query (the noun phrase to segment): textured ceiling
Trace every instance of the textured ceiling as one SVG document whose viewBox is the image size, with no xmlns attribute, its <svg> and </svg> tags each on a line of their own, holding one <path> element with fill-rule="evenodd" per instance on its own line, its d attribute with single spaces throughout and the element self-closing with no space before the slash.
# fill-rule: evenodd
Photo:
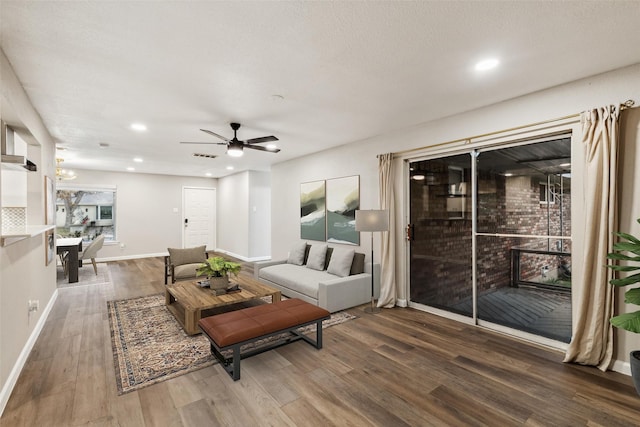
<svg viewBox="0 0 640 427">
<path fill-rule="evenodd" d="M 458 113 L 640 62 L 640 1 L 542 2 L 223 2 L 34 2 L 1 0 L 0 5 L 0 45 L 57 144 L 67 149 L 62 153 L 67 167 L 122 171 L 130 165 L 140 172 L 202 176 L 207 172 L 219 177 L 230 173 L 226 168 L 266 170 L 274 163 Z M 277 154 L 246 150 L 242 159 L 230 159 L 221 145 L 180 145 L 179 141 L 217 141 L 199 130 L 203 128 L 231 138 L 231 121 L 241 122 L 240 139 L 276 134 L 282 151 Z M 501 65 L 496 71 L 479 75 L 472 68 L 478 60 L 491 56 L 500 57 Z M 140 134 L 128 129 L 132 122 L 146 123 L 148 130 Z M 191 157 L 194 151 L 219 155 L 214 159 Z M 135 155 L 144 158 L 144 163 L 133 164 Z"/>
</svg>

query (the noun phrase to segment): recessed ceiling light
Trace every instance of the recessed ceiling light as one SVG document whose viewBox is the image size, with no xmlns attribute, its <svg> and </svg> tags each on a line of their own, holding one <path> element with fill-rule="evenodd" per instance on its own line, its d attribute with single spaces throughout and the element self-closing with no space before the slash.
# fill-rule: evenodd
<svg viewBox="0 0 640 427">
<path fill-rule="evenodd" d="M 504 173 L 504 174 L 505 177 L 509 177 L 513 176 L 513 173 Z"/>
<path fill-rule="evenodd" d="M 494 58 L 489 58 L 491 59 L 486 59 L 476 63 L 475 68 L 476 71 L 484 71 L 492 69 L 498 66 L 499 64 L 499 60 Z"/>
<path fill-rule="evenodd" d="M 127 167 L 126 170 L 129 171 L 135 171 L 135 168 L 131 167 Z"/>
<path fill-rule="evenodd" d="M 411 177 L 412 179 L 417 181 L 421 181 L 425 180 L 425 175 L 421 174 L 416 174 Z"/>
<path fill-rule="evenodd" d="M 131 125 L 131 129 L 132 129 L 139 132 L 146 131 L 147 129 L 146 125 L 145 125 L 141 123 L 132 123 Z"/>
<path fill-rule="evenodd" d="M 567 167 L 571 166 L 571 163 L 563 163 L 558 166 L 562 167 Z"/>
<path fill-rule="evenodd" d="M 204 176 L 211 177 L 212 175 L 212 173 L 208 172 L 204 174 L 206 175 Z"/>
<path fill-rule="evenodd" d="M 277 145 L 275 144 L 267 144 L 266 147 L 268 150 L 275 150 L 277 149 Z"/>
<path fill-rule="evenodd" d="M 139 157 L 137 157 L 133 159 L 133 161 L 139 163 L 143 162 L 143 159 Z"/>
<path fill-rule="evenodd" d="M 226 169 L 229 170 L 234 170 L 234 167 L 232 166 L 227 166 Z"/>
</svg>

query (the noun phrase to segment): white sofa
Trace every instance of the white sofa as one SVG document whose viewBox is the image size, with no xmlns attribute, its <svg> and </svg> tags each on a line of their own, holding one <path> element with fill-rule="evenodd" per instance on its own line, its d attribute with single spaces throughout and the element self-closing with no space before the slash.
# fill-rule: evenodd
<svg viewBox="0 0 640 427">
<path fill-rule="evenodd" d="M 323 308 L 331 312 L 335 312 L 363 304 L 371 301 L 371 263 L 364 263 L 364 254 L 355 253 L 349 271 L 343 277 L 328 271 L 335 271 L 329 266 L 334 249 L 328 247 L 322 270 L 311 268 L 307 261 L 312 245 L 306 245 L 305 255 L 302 265 L 291 262 L 291 254 L 288 260 L 281 260 L 258 262 L 254 264 L 254 275 L 256 279 L 281 291 L 283 295 L 293 298 L 298 298 Z M 377 299 L 379 292 L 379 286 L 380 268 L 379 264 L 374 264 L 374 294 Z M 345 252 L 344 248 L 337 248 L 337 252 Z"/>
</svg>

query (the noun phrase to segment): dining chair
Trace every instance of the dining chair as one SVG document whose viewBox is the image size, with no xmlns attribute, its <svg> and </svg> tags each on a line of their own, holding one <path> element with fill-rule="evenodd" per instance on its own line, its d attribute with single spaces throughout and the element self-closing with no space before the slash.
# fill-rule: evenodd
<svg viewBox="0 0 640 427">
<path fill-rule="evenodd" d="M 104 235 L 100 235 L 93 240 L 87 247 L 87 248 L 82 251 L 80 258 L 82 261 L 89 260 L 92 262 L 95 274 L 97 275 L 97 267 L 96 263 L 95 258 L 98 252 L 102 248 L 104 241 L 105 237 Z"/>
</svg>

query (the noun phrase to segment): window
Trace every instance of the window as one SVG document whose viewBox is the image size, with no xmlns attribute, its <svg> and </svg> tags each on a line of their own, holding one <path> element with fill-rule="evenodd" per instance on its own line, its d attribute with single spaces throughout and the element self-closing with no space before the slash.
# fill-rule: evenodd
<svg viewBox="0 0 640 427">
<path fill-rule="evenodd" d="M 64 237 L 82 237 L 84 241 L 90 241 L 103 234 L 107 242 L 116 240 L 116 218 L 115 214 L 116 204 L 116 187 L 100 187 L 65 184 L 58 184 L 56 203 L 56 233 Z"/>
</svg>

